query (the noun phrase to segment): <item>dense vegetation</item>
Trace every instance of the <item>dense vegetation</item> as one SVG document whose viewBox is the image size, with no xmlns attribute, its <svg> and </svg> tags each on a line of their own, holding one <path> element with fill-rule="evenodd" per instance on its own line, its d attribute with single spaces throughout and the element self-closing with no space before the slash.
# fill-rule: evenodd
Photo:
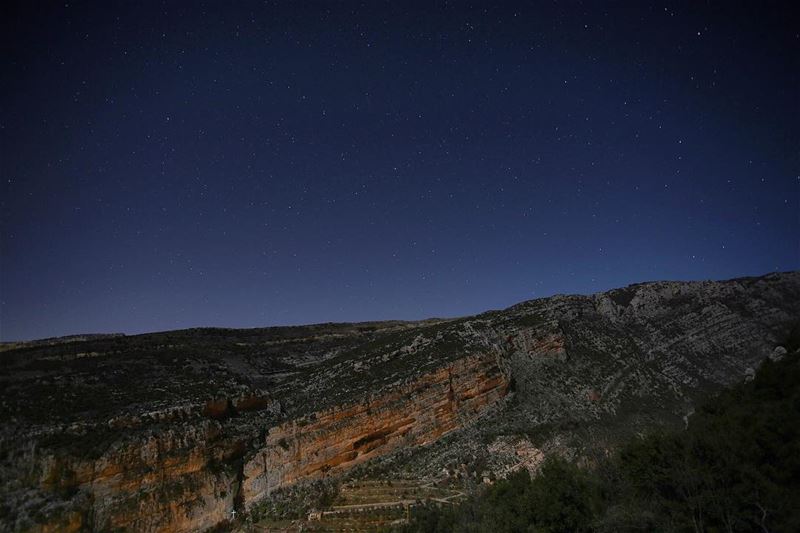
<svg viewBox="0 0 800 533">
<path fill-rule="evenodd" d="M 733 532 L 737 531 L 800 532 L 800 357 L 795 353 L 778 362 L 766 360 L 752 381 L 727 389 L 694 413 L 685 431 L 665 432 L 637 438 L 591 468 L 581 468 L 559 458 L 549 457 L 538 475 L 532 478 L 524 469 L 499 482 L 455 508 L 422 508 L 402 531 L 409 532 L 455 531 L 462 532 L 569 532 L 680 531 Z"/>
</svg>

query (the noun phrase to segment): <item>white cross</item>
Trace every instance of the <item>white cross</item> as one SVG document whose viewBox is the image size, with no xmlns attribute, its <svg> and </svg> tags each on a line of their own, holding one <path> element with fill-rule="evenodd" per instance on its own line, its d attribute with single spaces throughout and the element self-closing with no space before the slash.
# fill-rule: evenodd
<svg viewBox="0 0 800 533">
<path fill-rule="evenodd" d="M 235 509 L 232 509 L 231 512 L 231 516 L 232 520 L 236 520 L 235 519 L 237 513 Z"/>
</svg>

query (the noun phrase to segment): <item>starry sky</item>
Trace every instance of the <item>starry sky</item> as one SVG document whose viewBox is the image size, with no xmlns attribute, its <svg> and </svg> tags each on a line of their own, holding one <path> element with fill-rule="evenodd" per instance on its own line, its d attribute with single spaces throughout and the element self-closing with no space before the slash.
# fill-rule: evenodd
<svg viewBox="0 0 800 533">
<path fill-rule="evenodd" d="M 640 281 L 666 279 L 720 279 L 800 268 L 800 40 L 798 19 L 785 4 L 773 2 L 527 2 L 523 3 L 399 2 L 199 2 L 69 2 L 4 4 L 2 17 L 2 80 L 0 107 L 0 340 L 18 340 L 88 332 L 139 332 L 199 326 L 252 327 L 271 325 L 466 315 L 556 293 L 591 293 Z"/>
</svg>

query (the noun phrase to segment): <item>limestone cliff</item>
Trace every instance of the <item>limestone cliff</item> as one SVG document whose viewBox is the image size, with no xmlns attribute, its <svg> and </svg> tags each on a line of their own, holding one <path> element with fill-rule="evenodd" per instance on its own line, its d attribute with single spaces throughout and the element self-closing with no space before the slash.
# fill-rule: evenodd
<svg viewBox="0 0 800 533">
<path fill-rule="evenodd" d="M 354 465 L 405 446 L 423 445 L 474 421 L 508 393 L 508 381 L 494 353 L 459 358 L 435 370 L 414 376 L 408 382 L 373 391 L 366 398 L 279 422 L 271 402 L 248 397 L 213 399 L 202 404 L 139 416 L 113 418 L 104 426 L 76 422 L 64 431 L 43 435 L 6 435 L 1 446 L 15 457 L 4 465 L 3 476 L 11 482 L 13 504 L 25 509 L 32 520 L 17 520 L 11 527 L 32 531 L 126 530 L 133 531 L 195 531 L 207 529 L 227 519 L 233 509 L 244 510 L 277 488 L 338 473 Z"/>
<path fill-rule="evenodd" d="M 276 426 L 268 431 L 264 444 L 244 466 L 243 490 L 245 505 L 256 501 L 276 488 L 302 480 L 316 478 L 343 470 L 374 457 L 385 454 L 402 447 L 425 445 L 454 430 L 467 425 L 507 394 L 509 381 L 500 369 L 494 355 L 463 358 L 430 373 L 424 374 L 410 383 L 353 405 L 334 408 Z"/>
</svg>

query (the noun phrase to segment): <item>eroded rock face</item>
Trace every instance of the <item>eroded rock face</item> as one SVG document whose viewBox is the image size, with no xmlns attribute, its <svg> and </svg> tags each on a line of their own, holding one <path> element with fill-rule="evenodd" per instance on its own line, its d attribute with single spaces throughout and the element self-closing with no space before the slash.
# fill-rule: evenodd
<svg viewBox="0 0 800 533">
<path fill-rule="evenodd" d="M 496 354 L 463 358 L 421 377 L 409 384 L 357 404 L 333 409 L 282 424 L 269 430 L 264 444 L 244 466 L 243 492 L 245 505 L 255 502 L 275 489 L 302 480 L 313 479 L 344 470 L 377 456 L 383 455 L 402 447 L 423 445 L 434 441 L 443 435 L 471 423 L 508 393 L 509 379 L 497 365 Z"/>
<path fill-rule="evenodd" d="M 244 512 L 277 488 L 342 473 L 371 459 L 392 460 L 394 453 L 414 446 L 425 467 L 439 474 L 451 461 L 495 454 L 499 471 L 534 462 L 552 443 L 604 440 L 611 447 L 616 432 L 674 418 L 680 424 L 699 396 L 741 379 L 774 351 L 800 316 L 800 272 L 721 282 L 653 282 L 590 296 L 559 296 L 522 303 L 511 308 L 453 320 L 320 325 L 247 330 L 201 329 L 132 336 L 93 337 L 19 345 L 0 353 L 0 530 L 17 531 L 202 531 L 225 521 L 233 510 Z M 580 433 L 594 423 L 596 433 Z M 527 436 L 538 439 L 532 448 Z"/>
<path fill-rule="evenodd" d="M 4 469 L 4 477 L 14 477 L 30 486 L 49 506 L 34 516 L 36 521 L 13 523 L 14 529 L 36 531 L 122 530 L 135 531 L 201 531 L 228 519 L 232 510 L 245 510 L 277 488 L 340 473 L 369 459 L 408 446 L 424 445 L 471 423 L 507 395 L 509 381 L 495 352 L 455 360 L 435 370 L 412 377 L 408 382 L 372 392 L 364 401 L 337 406 L 278 423 L 270 413 L 274 403 L 246 395 L 235 400 L 214 398 L 187 410 L 201 417 L 181 421 L 162 413 L 154 416 L 164 427 L 144 423 L 141 417 L 113 417 L 106 428 L 73 428 L 72 446 L 51 451 L 30 450 Z M 101 453 L 85 455 L 95 433 L 111 431 L 111 440 Z M 245 421 L 240 415 L 255 413 L 256 417 Z M 3 442 L 4 449 L 14 445 L 10 442 Z M 266 437 L 255 437 L 261 430 Z"/>
<path fill-rule="evenodd" d="M 18 473 L 31 472 L 33 484 L 46 495 L 54 496 L 56 507 L 44 510 L 28 528 L 18 523 L 19 528 L 34 531 L 112 530 L 119 529 L 134 531 L 194 531 L 209 528 L 225 519 L 234 502 L 236 474 L 224 468 L 214 468 L 237 454 L 245 453 L 241 443 L 219 440 L 219 425 L 213 422 L 201 422 L 195 425 L 182 425 L 118 441 L 99 457 L 81 457 L 76 454 L 32 453 L 25 462 L 18 463 Z"/>
</svg>

